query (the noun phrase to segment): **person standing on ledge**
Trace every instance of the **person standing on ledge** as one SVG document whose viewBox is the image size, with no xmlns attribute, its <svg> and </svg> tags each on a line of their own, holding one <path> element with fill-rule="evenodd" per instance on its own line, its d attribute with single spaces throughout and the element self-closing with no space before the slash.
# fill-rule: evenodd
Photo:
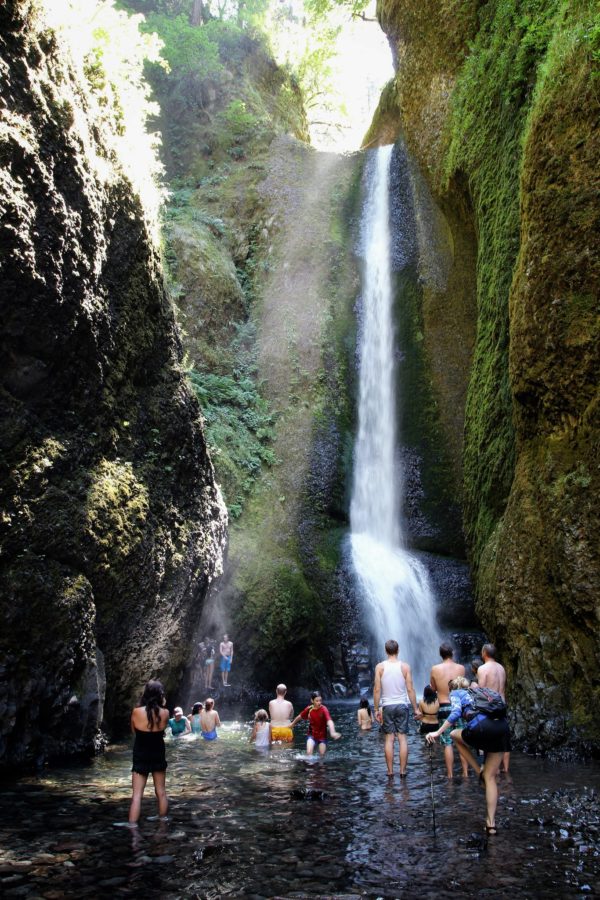
<svg viewBox="0 0 600 900">
<path fill-rule="evenodd" d="M 453 660 L 453 647 L 448 643 L 441 643 L 439 650 L 442 662 L 432 666 L 430 674 L 430 683 L 432 688 L 437 694 L 439 703 L 438 722 L 441 727 L 446 720 L 452 709 L 449 693 L 449 682 L 456 678 L 465 676 L 465 667 Z M 453 778 L 453 771 L 454 755 L 452 741 L 449 730 L 445 729 L 441 732 L 440 741 L 443 747 L 444 756 L 448 779 Z M 462 756 L 460 758 L 463 777 L 468 777 L 468 764 Z M 461 728 L 465 725 L 460 719 L 456 724 L 456 728 Z"/>
<path fill-rule="evenodd" d="M 293 742 L 293 731 L 291 727 L 291 723 L 294 717 L 294 711 L 292 703 L 284 698 L 288 688 L 282 683 L 276 686 L 276 697 L 269 702 L 269 713 L 271 721 L 271 733 L 273 742 L 279 741 L 287 743 Z"/>
<path fill-rule="evenodd" d="M 412 678 L 410 666 L 398 658 L 398 643 L 392 639 L 385 642 L 386 660 L 376 665 L 373 698 L 377 721 L 382 725 L 385 736 L 384 748 L 388 777 L 393 777 L 394 736 L 398 737 L 399 749 L 400 777 L 405 778 L 408 758 L 408 745 L 407 738 L 410 707 L 412 703 L 414 718 L 421 718 L 422 714 L 418 708 Z"/>
<path fill-rule="evenodd" d="M 504 667 L 496 661 L 496 647 L 491 643 L 487 643 L 482 647 L 481 654 L 484 663 L 478 668 L 477 675 L 478 686 L 492 690 L 499 694 L 506 703 L 505 693 L 506 685 L 506 673 Z M 510 756 L 510 752 L 504 752 L 501 766 L 507 774 L 509 772 Z"/>
<path fill-rule="evenodd" d="M 220 670 L 221 668 L 222 682 L 223 686 L 229 686 L 228 682 L 228 678 L 233 658 L 233 643 L 228 639 L 228 634 L 224 633 L 222 642 L 220 644 L 219 650 L 221 657 Z"/>
<path fill-rule="evenodd" d="M 164 689 L 160 681 L 149 681 L 145 686 L 139 705 L 133 709 L 131 716 L 131 730 L 135 737 L 133 749 L 132 780 L 132 797 L 128 820 L 129 827 L 137 828 L 140 816 L 142 799 L 148 776 L 152 773 L 159 814 L 162 821 L 167 820 L 168 802 L 165 785 L 167 764 L 165 751 L 164 734 L 169 718 L 169 711 L 164 707 L 165 701 Z"/>
</svg>

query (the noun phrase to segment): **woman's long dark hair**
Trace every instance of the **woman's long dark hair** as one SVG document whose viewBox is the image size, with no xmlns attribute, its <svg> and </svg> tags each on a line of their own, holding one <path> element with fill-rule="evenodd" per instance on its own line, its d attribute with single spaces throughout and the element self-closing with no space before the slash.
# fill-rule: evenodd
<svg viewBox="0 0 600 900">
<path fill-rule="evenodd" d="M 160 725 L 160 711 L 164 706 L 165 693 L 162 683 L 158 681 L 149 681 L 145 686 L 140 702 L 140 706 L 145 706 L 150 730 L 153 730 L 154 726 Z"/>
<path fill-rule="evenodd" d="M 370 706 L 369 702 L 367 698 L 361 698 L 359 708 L 363 709 L 367 709 L 369 717 L 372 718 L 372 715 Z"/>
</svg>

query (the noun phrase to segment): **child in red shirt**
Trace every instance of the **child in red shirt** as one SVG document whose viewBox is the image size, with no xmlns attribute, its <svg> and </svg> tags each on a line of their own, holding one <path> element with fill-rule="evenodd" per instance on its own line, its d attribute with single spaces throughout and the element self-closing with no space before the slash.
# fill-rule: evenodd
<svg viewBox="0 0 600 900">
<path fill-rule="evenodd" d="M 291 728 L 301 719 L 308 720 L 307 755 L 311 756 L 316 745 L 319 749 L 319 753 L 322 757 L 326 751 L 328 730 L 330 736 L 337 741 L 342 735 L 336 731 L 334 723 L 326 706 L 323 705 L 321 696 L 318 691 L 312 691 L 311 696 L 311 704 L 304 709 L 291 723 Z"/>
</svg>

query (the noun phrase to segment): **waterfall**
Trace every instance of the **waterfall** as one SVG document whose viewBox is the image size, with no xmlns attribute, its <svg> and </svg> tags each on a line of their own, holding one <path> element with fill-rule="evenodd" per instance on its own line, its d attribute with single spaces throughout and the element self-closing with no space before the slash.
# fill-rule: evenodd
<svg viewBox="0 0 600 900">
<path fill-rule="evenodd" d="M 377 642 L 377 653 L 384 659 L 384 642 L 393 637 L 400 645 L 400 657 L 411 665 L 415 688 L 419 695 L 428 681 L 431 664 L 437 661 L 440 636 L 437 629 L 435 603 L 425 566 L 404 547 L 401 517 L 403 474 L 397 455 L 396 396 L 396 373 L 392 301 L 391 248 L 389 218 L 389 172 L 393 146 L 385 146 L 372 153 L 367 168 L 367 189 L 362 220 L 362 250 L 364 257 L 360 351 L 358 429 L 354 452 L 354 469 L 350 519 L 352 560 L 367 621 Z"/>
</svg>

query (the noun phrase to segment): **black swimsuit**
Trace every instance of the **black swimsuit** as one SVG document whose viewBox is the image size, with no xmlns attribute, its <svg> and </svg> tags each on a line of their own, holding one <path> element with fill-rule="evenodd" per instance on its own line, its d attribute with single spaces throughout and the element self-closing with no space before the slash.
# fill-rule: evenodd
<svg viewBox="0 0 600 900">
<path fill-rule="evenodd" d="M 167 766 L 164 739 L 164 731 L 141 731 L 136 728 L 133 750 L 133 760 L 132 771 L 145 776 L 153 772 L 166 771 Z"/>
</svg>

